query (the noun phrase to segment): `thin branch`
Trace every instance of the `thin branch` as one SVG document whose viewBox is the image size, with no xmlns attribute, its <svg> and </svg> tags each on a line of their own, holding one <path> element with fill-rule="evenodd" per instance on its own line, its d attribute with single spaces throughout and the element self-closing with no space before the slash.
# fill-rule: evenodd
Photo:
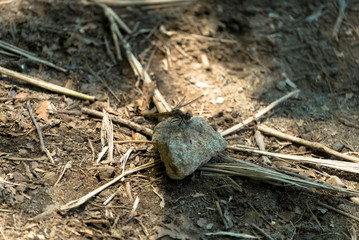
<svg viewBox="0 0 359 240">
<path fill-rule="evenodd" d="M 94 101 L 96 97 L 85 94 L 80 93 L 76 91 L 71 90 L 61 86 L 47 82 L 39 78 L 34 77 L 20 73 L 1 67 L 0 68 L 0 73 L 3 73 L 2 74 L 18 80 L 24 82 L 31 84 L 44 89 L 50 90 L 50 91 L 70 96 L 86 100 Z"/>
<path fill-rule="evenodd" d="M 154 131 L 150 129 L 132 122 L 128 120 L 123 119 L 113 115 L 109 114 L 113 122 L 118 123 L 124 125 L 141 133 L 145 135 L 145 136 L 152 137 L 153 132 Z M 95 117 L 99 118 L 103 118 L 103 113 L 95 110 L 92 110 L 87 108 L 83 108 L 81 109 L 82 113 Z"/>
<path fill-rule="evenodd" d="M 118 176 L 109 182 L 105 184 L 91 192 L 80 198 L 76 200 L 71 201 L 64 205 L 60 206 L 59 210 L 64 211 L 66 211 L 80 206 L 96 195 L 104 190 L 110 186 L 121 180 L 122 178 L 138 171 L 153 167 L 158 164 L 159 164 L 160 161 L 153 161 L 155 162 L 150 162 L 134 168 L 127 171 Z"/>
<path fill-rule="evenodd" d="M 355 173 L 359 173 L 359 167 L 357 163 L 348 162 L 344 161 L 327 159 L 321 159 L 309 157 L 305 157 L 296 155 L 283 154 L 264 151 L 247 148 L 247 147 L 242 145 L 240 146 L 227 146 L 227 149 L 237 150 L 238 151 L 242 151 L 259 154 L 272 157 L 279 159 L 283 159 L 295 161 L 302 163 L 308 163 L 336 169 L 336 170 L 340 170 Z"/>
<path fill-rule="evenodd" d="M 44 143 L 42 135 L 42 132 L 33 114 L 32 107 L 31 109 L 30 101 L 27 101 L 27 106 L 29 113 L 30 116 L 32 121 L 35 126 L 36 129 L 39 136 L 39 138 L 41 150 L 44 153 L 46 153 L 46 149 Z"/>
<path fill-rule="evenodd" d="M 222 137 L 237 131 L 241 129 L 251 123 L 254 119 L 258 119 L 282 102 L 299 93 L 300 91 L 301 90 L 297 89 L 278 99 L 270 104 L 266 107 L 261 110 L 254 115 L 254 117 L 251 117 L 236 125 L 220 133 Z"/>
<path fill-rule="evenodd" d="M 319 201 L 317 201 L 317 204 L 322 206 L 323 207 L 328 208 L 328 209 L 341 214 L 350 218 L 354 220 L 359 222 L 359 218 L 351 214 L 338 209 L 326 204 Z"/>
<path fill-rule="evenodd" d="M 38 62 L 56 69 L 59 70 L 63 72 L 67 72 L 67 70 L 52 63 L 48 61 L 41 59 L 37 57 L 32 53 L 24 50 L 8 43 L 0 40 L 0 47 L 1 47 L 7 50 L 18 54 L 24 56 L 33 61 Z"/>
<path fill-rule="evenodd" d="M 296 137 L 283 133 L 262 124 L 258 126 L 258 130 L 268 135 L 274 136 L 283 139 L 303 145 L 319 151 L 324 152 L 343 159 L 354 162 L 359 163 L 359 158 L 341 153 L 329 148 L 322 144 L 321 143 L 313 142 Z"/>
<path fill-rule="evenodd" d="M 105 4 L 117 6 L 121 6 L 140 5 L 144 5 L 163 4 L 167 3 L 165 4 L 173 3 L 171 4 L 186 3 L 190 3 L 194 1 L 192 0 L 98 0 L 98 2 Z"/>
</svg>

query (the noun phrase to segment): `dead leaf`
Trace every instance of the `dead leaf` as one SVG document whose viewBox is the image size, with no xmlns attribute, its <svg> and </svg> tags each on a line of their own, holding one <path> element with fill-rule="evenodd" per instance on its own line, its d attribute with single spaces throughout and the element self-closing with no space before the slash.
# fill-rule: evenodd
<svg viewBox="0 0 359 240">
<path fill-rule="evenodd" d="M 27 100 L 28 98 L 28 94 L 23 92 L 18 94 L 15 96 L 15 99 L 22 100 Z"/>
<path fill-rule="evenodd" d="M 49 113 L 49 109 L 53 108 L 51 106 L 51 102 L 49 101 L 43 101 L 39 103 L 39 106 L 36 112 L 38 114 L 37 119 L 42 119 L 47 122 L 49 121 L 49 117 L 48 119 Z"/>
<path fill-rule="evenodd" d="M 155 81 L 150 83 L 144 83 L 143 86 L 143 102 L 139 107 L 139 109 L 141 112 L 149 108 L 150 102 L 153 95 L 153 91 L 156 87 Z"/>
<path fill-rule="evenodd" d="M 160 239 L 165 236 L 168 236 L 174 239 L 180 239 L 182 240 L 191 239 L 186 233 L 180 232 L 180 229 L 172 223 L 170 224 L 164 224 L 166 228 L 157 226 L 155 228 L 157 232 L 157 235 L 155 239 Z"/>
</svg>

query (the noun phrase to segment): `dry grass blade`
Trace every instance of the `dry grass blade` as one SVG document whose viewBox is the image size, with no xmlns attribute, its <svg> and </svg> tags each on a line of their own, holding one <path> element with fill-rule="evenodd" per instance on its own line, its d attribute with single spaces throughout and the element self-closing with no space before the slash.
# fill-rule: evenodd
<svg viewBox="0 0 359 240">
<path fill-rule="evenodd" d="M 308 163 L 326 167 L 332 168 L 343 171 L 354 173 L 359 173 L 359 167 L 358 163 L 349 162 L 337 160 L 323 159 L 314 158 L 310 157 L 306 157 L 294 155 L 275 153 L 264 151 L 248 148 L 245 146 L 241 145 L 239 146 L 227 146 L 228 149 L 242 151 L 259 154 L 272 157 L 279 159 L 284 159 L 298 162 L 303 163 Z"/>
<path fill-rule="evenodd" d="M 313 142 L 306 140 L 293 136 L 283 133 L 274 129 L 273 129 L 262 124 L 258 126 L 258 130 L 266 134 L 291 141 L 299 144 L 304 145 L 316 150 L 327 153 L 340 158 L 350 161 L 354 162 L 359 163 L 359 158 L 341 153 L 329 148 L 322 144 L 321 143 Z"/>
<path fill-rule="evenodd" d="M 104 190 L 110 186 L 121 180 L 122 178 L 138 171 L 153 167 L 158 164 L 159 164 L 160 161 L 153 161 L 134 168 L 126 171 L 109 182 L 96 189 L 82 197 L 78 199 L 71 201 L 66 204 L 62 205 L 59 209 L 59 210 L 64 211 L 66 211 L 77 207 L 80 206 L 96 195 Z"/>
<path fill-rule="evenodd" d="M 33 61 L 38 62 L 51 67 L 59 70 L 63 72 L 67 72 L 67 70 L 52 63 L 48 61 L 41 59 L 37 57 L 32 53 L 19 48 L 8 43 L 0 40 L 0 47 L 1 47 L 7 50 L 18 54 L 24 56 Z"/>
<path fill-rule="evenodd" d="M 99 0 L 97 1 L 104 4 L 121 6 L 134 5 L 145 5 L 164 4 L 170 4 L 189 3 L 194 1 L 192 0 Z"/>
<path fill-rule="evenodd" d="M 221 175 L 238 176 L 242 176 L 247 177 L 261 181 L 268 182 L 272 184 L 277 183 L 288 184 L 290 185 L 308 189 L 309 188 L 313 188 L 336 192 L 346 193 L 346 194 L 359 196 L 359 192 L 345 189 L 332 187 L 321 184 L 308 181 L 277 172 L 271 169 L 266 168 L 235 158 L 220 154 L 220 157 L 234 163 L 209 163 L 198 169 L 203 171 L 210 172 L 215 172 Z"/>
<path fill-rule="evenodd" d="M 258 119 L 282 102 L 299 93 L 301 91 L 298 89 L 293 91 L 274 101 L 266 107 L 257 112 L 254 116 L 247 119 L 240 123 L 233 126 L 232 127 L 221 132 L 221 136 L 225 136 L 232 133 L 237 131 L 241 129 L 251 123 L 253 120 Z"/>
<path fill-rule="evenodd" d="M 45 89 L 58 93 L 86 100 L 94 101 L 95 97 L 65 88 L 58 85 L 47 82 L 39 78 L 34 77 L 30 76 L 17 72 L 1 67 L 0 68 L 0 73 L 7 76 L 8 77 L 14 78 L 20 81 L 28 83 L 39 87 Z"/>
</svg>

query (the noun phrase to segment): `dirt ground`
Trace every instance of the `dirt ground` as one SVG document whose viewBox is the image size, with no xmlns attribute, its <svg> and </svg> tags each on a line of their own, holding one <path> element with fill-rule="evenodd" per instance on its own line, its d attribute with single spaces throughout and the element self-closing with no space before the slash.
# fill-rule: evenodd
<svg viewBox="0 0 359 240">
<path fill-rule="evenodd" d="M 83 107 L 100 111 L 104 109 L 123 118 L 153 129 L 157 121 L 138 116 L 137 109 L 144 99 L 142 84 L 135 76 L 122 50 L 123 61 L 116 61 L 106 52 L 106 41 L 114 53 L 108 20 L 99 6 L 80 1 L 55 1 L 43 0 L 31 1 L 11 0 L 0 2 L 0 39 L 67 69 L 65 73 L 22 57 L 1 52 L 0 66 L 40 78 L 96 97 L 97 101 L 92 102 L 64 96 L 2 76 L 0 82 L 0 175 L 3 180 L 23 185 L 0 184 L 0 239 L 234 239 L 228 236 L 211 236 L 205 234 L 223 231 L 253 235 L 261 239 L 270 239 L 252 225 L 257 226 L 275 239 L 317 240 L 322 239 L 358 239 L 359 225 L 357 221 L 315 204 L 318 200 L 359 217 L 359 207 L 343 195 L 288 186 L 277 186 L 243 177 L 232 177 L 239 187 L 234 188 L 225 177 L 202 175 L 200 171 L 180 181 L 168 179 L 162 165 L 132 174 L 97 195 L 81 206 L 65 213 L 56 211 L 57 207 L 83 196 L 122 173 L 121 165 L 117 162 L 95 164 L 101 149 L 101 120 L 81 113 Z M 130 37 L 123 32 L 135 55 L 145 67 L 148 63 L 148 71 L 167 101 L 173 106 L 184 96 L 191 100 L 204 93 L 204 97 L 189 106 L 194 116 L 204 117 L 216 130 L 224 130 L 246 119 L 275 100 L 296 88 L 301 90 L 299 97 L 288 99 L 259 121 L 285 133 L 323 144 L 340 152 L 359 157 L 359 1 L 347 1 L 343 20 L 336 33 L 335 25 L 342 1 L 244 1 L 199 1 L 168 6 L 112 6 L 112 8 L 134 32 Z M 358 178 L 354 174 L 327 168 L 287 162 L 286 168 L 311 179 L 324 181 L 331 176 L 337 176 L 347 188 L 359 191 Z M 130 147 L 135 147 L 126 165 L 131 168 L 159 158 L 159 154 L 150 143 L 116 143 L 114 159 L 119 160 Z M 276 152 L 330 158 L 331 156 L 273 137 L 265 136 L 266 150 Z M 251 126 L 231 135 L 228 143 L 256 146 Z M 26 109 L 29 100 L 42 131 L 45 144 L 53 159 L 54 163 L 41 151 L 37 132 Z M 122 125 L 114 124 L 114 138 L 118 141 L 148 138 Z M 259 155 L 226 150 L 225 154 L 264 166 Z M 104 81 L 99 81 L 86 68 L 87 63 Z M 44 218 L 32 218 L 50 209 L 56 209 Z M 59 182 L 55 184 L 67 163 L 72 165 L 66 170 Z M 51 113 L 46 111 L 49 101 L 56 109 Z M 218 210 L 218 204 L 225 216 L 226 226 Z M 203 56 L 208 56 L 209 66 L 203 65 Z M 102 204 L 115 192 L 114 198 L 106 205 Z M 139 201 L 136 211 L 131 211 L 138 196 Z M 21 158 L 21 161 L 10 160 L 9 156 Z"/>
</svg>

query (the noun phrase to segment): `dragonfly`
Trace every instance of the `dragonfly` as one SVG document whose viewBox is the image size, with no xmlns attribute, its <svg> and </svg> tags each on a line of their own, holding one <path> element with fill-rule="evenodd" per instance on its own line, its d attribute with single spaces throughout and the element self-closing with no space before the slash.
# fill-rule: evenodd
<svg viewBox="0 0 359 240">
<path fill-rule="evenodd" d="M 183 121 L 185 124 L 189 124 L 192 117 L 190 113 L 188 112 L 183 112 L 179 109 L 185 106 L 189 105 L 203 97 L 203 95 L 202 95 L 187 103 L 183 104 L 182 104 L 184 101 L 186 97 L 182 98 L 182 100 L 171 110 L 173 111 L 158 113 L 143 113 L 140 115 L 147 117 L 160 117 L 173 118 L 175 122 L 176 121 L 179 121 L 179 126 Z"/>
</svg>

